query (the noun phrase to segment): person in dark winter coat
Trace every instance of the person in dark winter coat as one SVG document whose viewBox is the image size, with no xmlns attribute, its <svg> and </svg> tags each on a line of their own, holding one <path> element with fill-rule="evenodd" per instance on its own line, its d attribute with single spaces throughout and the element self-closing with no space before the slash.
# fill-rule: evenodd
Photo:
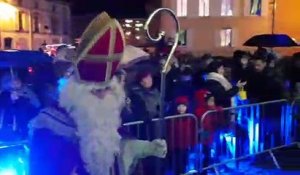
<svg viewBox="0 0 300 175">
<path fill-rule="evenodd" d="M 234 52 L 233 61 L 232 74 L 232 78 L 233 82 L 237 82 L 240 80 L 245 81 L 249 75 L 250 71 L 250 67 L 251 65 L 249 64 L 250 56 L 248 53 L 243 51 L 238 50 Z"/>
<path fill-rule="evenodd" d="M 300 83 L 300 75 L 299 77 L 300 73 L 300 52 L 295 54 L 294 54 L 292 59 L 291 62 L 291 66 L 289 75 L 291 83 L 291 87 L 292 95 L 294 98 L 297 98 L 297 93 L 295 93 L 297 89 L 296 83 Z"/>
<path fill-rule="evenodd" d="M 195 93 L 195 97 L 196 105 L 195 114 L 198 119 L 199 125 L 200 130 L 201 128 L 200 141 L 203 146 L 203 151 L 204 157 L 203 162 L 203 166 L 206 167 L 211 163 L 211 146 L 214 142 L 215 138 L 218 134 L 220 129 L 224 126 L 226 122 L 224 116 L 222 112 L 222 108 L 215 105 L 215 97 L 209 91 L 205 90 L 199 90 Z M 209 115 L 204 116 L 204 114 L 212 109 L 212 111 L 216 110 L 221 112 L 216 112 L 208 114 Z M 208 171 L 204 171 L 201 175 L 206 175 Z"/>
<path fill-rule="evenodd" d="M 283 82 L 276 76 L 274 72 L 267 67 L 267 58 L 262 55 L 257 55 L 254 58 L 254 71 L 248 79 L 248 83 L 246 88 L 250 102 L 254 103 L 259 102 L 263 102 L 282 99 L 284 96 L 284 91 Z M 264 145 L 266 149 L 276 145 L 279 146 L 280 144 L 280 132 L 281 108 L 282 104 L 278 103 L 274 104 L 266 105 L 262 106 L 264 114 L 260 119 L 262 124 L 265 124 L 260 127 L 263 128 L 265 141 L 265 145 Z M 273 135 L 275 137 L 272 139 Z"/>
<path fill-rule="evenodd" d="M 21 80 L 18 77 L 7 74 L 2 79 L 2 90 L 3 90 L 0 94 L 0 110 L 1 114 L 0 119 L 0 138 L 3 141 L 12 141 L 16 139 L 26 139 L 28 131 L 27 126 L 28 122 L 37 114 L 40 106 L 40 103 L 36 95 L 29 88 L 22 84 Z"/>
<path fill-rule="evenodd" d="M 180 118 L 182 119 L 177 119 L 169 121 L 168 126 L 168 139 L 167 139 L 169 154 L 169 162 L 171 169 L 175 169 L 175 174 L 181 174 L 185 173 L 185 169 L 188 162 L 188 154 L 190 149 L 192 148 L 196 145 L 195 124 L 193 120 L 189 118 Z M 187 96 L 180 96 L 176 98 L 174 108 L 173 115 L 177 115 L 184 114 L 188 113 L 189 105 L 189 100 Z"/>
<path fill-rule="evenodd" d="M 158 138 L 165 137 L 161 134 L 165 132 L 161 130 L 166 127 L 162 127 L 160 122 L 152 122 L 152 119 L 159 117 L 159 113 L 160 95 L 159 90 L 154 87 L 153 79 L 153 75 L 148 71 L 144 71 L 146 72 L 141 72 L 137 74 L 136 78 L 137 82 L 137 86 L 134 87 L 130 90 L 129 95 L 131 102 L 131 109 L 133 112 L 135 120 L 141 120 L 145 122 L 137 128 L 138 133 L 132 133 L 137 138 L 143 140 L 147 140 L 151 141 Z M 144 174 L 148 174 L 151 175 L 157 173 L 163 173 L 164 169 L 162 160 L 157 158 L 150 157 L 143 160 L 142 162 L 143 170 Z"/>
<path fill-rule="evenodd" d="M 239 88 L 243 87 L 246 83 L 247 82 L 243 82 L 239 81 L 236 85 L 237 86 L 232 86 L 230 82 L 224 77 L 224 65 L 219 61 L 213 61 L 213 62 L 209 64 L 208 69 L 209 73 L 206 78 L 205 89 L 209 90 L 213 95 L 215 97 L 216 105 L 224 107 L 231 107 L 232 105 L 232 97 L 233 97 L 238 94 Z"/>
<path fill-rule="evenodd" d="M 144 127 L 149 128 L 142 132 L 141 139 L 153 139 L 153 138 L 155 134 L 154 130 L 152 133 L 152 124 L 151 119 L 159 117 L 159 111 L 160 95 L 159 91 L 155 88 L 153 86 L 153 78 L 150 72 L 142 72 L 138 74 L 137 75 L 136 80 L 137 78 L 138 85 L 132 88 L 129 93 L 129 96 L 131 100 L 131 107 L 133 112 L 134 110 L 134 119 L 136 120 L 140 120 L 145 121 L 146 125 L 147 126 Z M 153 136 L 149 136 L 148 134 L 154 134 Z"/>
<path fill-rule="evenodd" d="M 73 120 L 69 115 L 63 108 L 59 107 L 58 100 L 58 91 L 55 86 L 51 85 L 47 85 L 42 96 L 42 101 L 45 107 L 40 112 L 35 118 L 31 120 L 28 126 L 29 128 L 29 139 L 31 144 L 30 165 L 29 169 L 31 175 L 38 175 L 42 174 L 49 175 L 57 174 L 66 175 L 70 175 L 70 172 L 78 171 L 79 175 L 87 175 L 87 172 L 85 172 L 83 167 L 79 167 L 79 166 L 83 164 L 80 155 L 78 142 L 78 138 L 76 138 L 76 129 L 77 129 Z M 76 171 L 74 167 L 77 167 Z"/>
<path fill-rule="evenodd" d="M 254 70 L 250 75 L 247 80 L 247 84 L 246 89 L 248 94 L 249 100 L 253 103 L 258 102 L 262 102 L 281 99 L 284 97 L 284 84 L 282 80 L 281 81 L 280 76 L 276 76 L 275 72 L 271 70 L 271 69 L 267 67 L 267 60 L 266 56 L 262 55 L 258 55 L 254 56 Z"/>
</svg>

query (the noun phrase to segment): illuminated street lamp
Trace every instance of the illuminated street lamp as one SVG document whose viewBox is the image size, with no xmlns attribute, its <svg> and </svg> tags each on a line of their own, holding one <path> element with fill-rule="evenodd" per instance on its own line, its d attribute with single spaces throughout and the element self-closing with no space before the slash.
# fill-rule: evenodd
<svg viewBox="0 0 300 175">
<path fill-rule="evenodd" d="M 4 2 L 0 2 L 0 48 L 0 50 L 2 46 L 1 45 L 2 44 L 1 33 L 2 28 L 5 26 L 5 23 L 12 19 L 16 16 L 17 8 L 12 5 L 9 4 Z"/>
</svg>

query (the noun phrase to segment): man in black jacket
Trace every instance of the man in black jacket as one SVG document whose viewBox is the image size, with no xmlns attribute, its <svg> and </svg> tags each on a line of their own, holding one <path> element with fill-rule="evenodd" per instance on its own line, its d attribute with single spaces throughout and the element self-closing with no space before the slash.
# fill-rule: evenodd
<svg viewBox="0 0 300 175">
<path fill-rule="evenodd" d="M 248 96 L 251 102 L 262 102 L 280 99 L 284 97 L 284 89 L 282 80 L 279 79 L 276 75 L 274 71 L 267 67 L 267 61 L 265 57 L 263 56 L 255 56 L 254 59 L 254 70 L 249 76 L 247 80 L 247 88 Z"/>
</svg>

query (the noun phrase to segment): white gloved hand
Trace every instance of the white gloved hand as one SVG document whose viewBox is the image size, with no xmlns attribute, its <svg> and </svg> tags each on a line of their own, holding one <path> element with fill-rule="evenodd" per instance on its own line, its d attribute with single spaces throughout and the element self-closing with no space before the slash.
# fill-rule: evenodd
<svg viewBox="0 0 300 175">
<path fill-rule="evenodd" d="M 161 158 L 165 158 L 167 153 L 167 144 L 165 140 L 159 139 L 155 139 L 157 140 L 153 140 L 151 143 L 152 149 L 151 151 L 150 149 L 148 153 L 152 156 L 155 156 Z"/>
<path fill-rule="evenodd" d="M 165 158 L 167 153 L 167 145 L 165 140 L 159 139 L 155 140 L 151 142 L 142 140 L 122 140 L 121 154 L 122 166 L 126 175 L 130 175 L 133 169 L 134 170 L 136 165 L 137 164 L 139 159 L 141 159 L 145 158 L 149 156 L 155 156 L 161 158 Z"/>
</svg>

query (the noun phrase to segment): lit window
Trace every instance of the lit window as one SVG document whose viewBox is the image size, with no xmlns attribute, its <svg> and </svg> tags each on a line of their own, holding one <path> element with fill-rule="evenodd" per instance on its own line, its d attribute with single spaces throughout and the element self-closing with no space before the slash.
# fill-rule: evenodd
<svg viewBox="0 0 300 175">
<path fill-rule="evenodd" d="M 261 5 L 261 0 L 251 0 L 250 13 L 250 15 L 255 15 L 260 16 L 261 14 L 261 7 L 262 3 Z"/>
<path fill-rule="evenodd" d="M 221 16 L 233 16 L 233 9 L 232 11 L 233 5 L 233 0 L 222 0 L 221 12 Z"/>
<path fill-rule="evenodd" d="M 199 0 L 199 16 L 209 16 L 209 0 Z"/>
<path fill-rule="evenodd" d="M 126 23 L 132 23 L 134 21 L 130 19 L 126 19 L 125 22 Z"/>
<path fill-rule="evenodd" d="M 128 31 L 125 33 L 127 36 L 131 35 L 131 33 L 132 32 Z"/>
<path fill-rule="evenodd" d="M 179 37 L 178 45 L 185 46 L 187 43 L 187 31 L 185 30 L 181 31 L 180 30 Z"/>
<path fill-rule="evenodd" d="M 143 27 L 143 24 L 142 23 L 139 23 L 135 24 L 135 27 Z"/>
<path fill-rule="evenodd" d="M 231 47 L 232 45 L 232 29 L 230 28 L 225 28 L 227 29 L 222 29 L 220 32 L 220 40 L 221 38 L 220 46 L 223 47 Z"/>
<path fill-rule="evenodd" d="M 129 24 L 125 24 L 125 27 L 129 28 L 133 27 Z"/>
<path fill-rule="evenodd" d="M 181 17 L 186 16 L 187 16 L 187 0 L 177 0 L 177 16 Z"/>
<path fill-rule="evenodd" d="M 24 30 L 25 22 L 26 17 L 24 12 L 20 11 L 18 13 L 18 22 L 19 26 L 17 27 L 19 27 L 19 31 L 23 31 Z"/>
</svg>

